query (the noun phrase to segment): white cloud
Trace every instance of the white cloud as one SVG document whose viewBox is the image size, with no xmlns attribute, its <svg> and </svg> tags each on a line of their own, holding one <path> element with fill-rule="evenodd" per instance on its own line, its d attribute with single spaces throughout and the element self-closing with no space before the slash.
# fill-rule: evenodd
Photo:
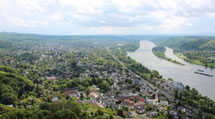
<svg viewBox="0 0 215 119">
<path fill-rule="evenodd" d="M 53 26 L 55 26 L 56 30 L 62 30 L 59 28 L 73 27 L 75 33 L 78 33 L 78 29 L 80 33 L 92 33 L 111 34 L 109 33 L 118 34 L 123 33 L 125 34 L 130 33 L 134 34 L 149 33 L 176 33 L 185 30 L 189 28 L 189 31 L 195 31 L 200 33 L 202 32 L 195 29 L 199 28 L 203 28 L 207 26 L 215 27 L 214 21 L 215 19 L 215 0 L 44 0 L 0 0 L 0 11 L 4 13 L 4 15 L 0 15 L 0 30 L 5 30 L 2 28 L 6 28 L 10 26 L 16 27 L 16 26 L 25 28 L 38 29 L 45 30 L 40 27 L 46 27 L 46 30 L 54 31 Z M 208 29 L 208 32 L 215 32 L 214 30 Z M 201 21 L 207 18 L 207 22 L 203 22 Z M 91 30 L 95 32 L 87 32 L 87 30 Z"/>
<path fill-rule="evenodd" d="M 62 19 L 62 13 L 60 12 L 57 12 L 53 13 L 53 15 L 49 18 L 52 20 L 58 20 Z"/>
<path fill-rule="evenodd" d="M 207 16 L 211 17 L 215 17 L 215 12 L 211 12 L 213 13 L 210 12 L 206 14 L 208 15 Z"/>
<path fill-rule="evenodd" d="M 48 22 L 41 22 L 42 26 L 44 26 L 46 29 L 49 25 L 49 23 Z"/>
<path fill-rule="evenodd" d="M 192 25 L 192 23 L 186 23 L 186 27 L 187 26 L 191 27 Z"/>
<path fill-rule="evenodd" d="M 65 8 L 69 7 L 79 13 L 87 13 L 91 14 L 102 13 L 103 1 L 104 0 L 59 0 L 59 4 L 60 2 L 61 7 Z"/>
<path fill-rule="evenodd" d="M 163 20 L 163 24 L 159 26 L 161 28 L 162 32 L 166 32 L 164 31 L 169 32 L 172 30 L 180 28 L 187 24 L 189 24 L 189 20 L 188 22 L 187 18 L 179 17 L 175 17 L 173 18 L 169 18 L 164 21 Z"/>
<path fill-rule="evenodd" d="M 100 23 L 107 23 L 107 22 L 103 20 L 99 20 Z"/>
<path fill-rule="evenodd" d="M 36 23 L 36 21 L 30 20 L 32 21 L 27 21 L 23 19 L 17 17 L 13 17 L 8 15 L 5 13 L 3 13 L 4 17 L 6 17 L 9 23 L 10 23 L 16 26 L 27 27 L 35 27 Z"/>
<path fill-rule="evenodd" d="M 16 3 L 16 4 L 27 11 L 32 11 L 30 12 L 35 11 L 44 12 L 46 8 L 42 7 L 43 6 L 39 3 L 43 3 L 43 0 L 17 0 Z"/>
<path fill-rule="evenodd" d="M 134 9 L 132 8 L 137 8 L 141 6 L 141 1 L 139 0 L 113 0 L 113 4 L 119 9 L 119 11 L 127 13 L 125 12 L 130 12 Z"/>
</svg>

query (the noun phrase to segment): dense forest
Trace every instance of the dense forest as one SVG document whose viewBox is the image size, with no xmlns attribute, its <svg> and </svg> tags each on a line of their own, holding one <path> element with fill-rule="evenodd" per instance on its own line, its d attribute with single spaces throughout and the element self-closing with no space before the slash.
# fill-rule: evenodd
<svg viewBox="0 0 215 119">
<path fill-rule="evenodd" d="M 17 105 L 16 104 L 17 99 L 21 99 L 22 98 L 29 93 L 35 89 L 34 84 L 30 80 L 25 77 L 19 75 L 17 71 L 11 68 L 3 66 L 1 66 L 0 69 L 0 103 L 8 105 L 9 104 Z"/>
</svg>

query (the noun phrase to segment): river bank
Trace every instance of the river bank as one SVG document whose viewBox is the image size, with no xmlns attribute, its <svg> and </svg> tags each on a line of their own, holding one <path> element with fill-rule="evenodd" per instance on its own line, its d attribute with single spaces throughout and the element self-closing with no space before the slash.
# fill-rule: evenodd
<svg viewBox="0 0 215 119">
<path fill-rule="evenodd" d="M 203 66 L 207 68 L 214 69 L 215 69 L 215 64 L 214 63 L 210 63 L 206 64 L 201 61 L 197 59 L 191 59 L 182 54 L 183 53 L 178 52 L 174 52 L 175 55 L 187 62 L 194 64 Z"/>
<path fill-rule="evenodd" d="M 152 48 L 156 46 L 153 42 L 144 40 L 140 42 L 140 47 L 134 52 L 129 52 L 128 55 L 129 56 L 133 59 L 147 67 L 152 70 L 154 69 L 158 71 L 163 77 L 164 78 L 168 79 L 169 78 L 173 78 L 175 82 L 176 81 L 181 82 L 185 85 L 189 85 L 191 87 L 195 88 L 204 96 L 206 96 L 214 100 L 215 100 L 215 96 L 214 94 L 215 86 L 214 88 L 215 81 L 213 77 L 208 77 L 200 75 L 193 73 L 198 69 L 202 69 L 206 72 L 210 74 L 215 75 L 215 71 L 211 69 L 206 68 L 202 66 L 197 65 L 188 63 L 174 55 L 173 51 L 171 48 L 167 48 L 165 54 L 166 56 L 176 60 L 186 65 L 183 65 L 185 66 L 175 64 L 157 57 L 152 53 Z"/>
</svg>

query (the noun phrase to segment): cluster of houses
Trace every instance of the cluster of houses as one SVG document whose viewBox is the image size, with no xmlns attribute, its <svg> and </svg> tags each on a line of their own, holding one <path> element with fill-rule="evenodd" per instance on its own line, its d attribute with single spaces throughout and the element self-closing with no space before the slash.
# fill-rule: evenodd
<svg viewBox="0 0 215 119">
<path fill-rule="evenodd" d="M 175 105 L 171 105 L 171 100 L 161 93 L 158 89 L 162 90 L 165 94 L 173 95 L 175 89 L 179 90 L 184 89 L 184 85 L 182 83 L 171 81 L 162 81 L 156 78 L 152 79 L 151 82 L 155 86 L 153 87 L 151 86 L 142 79 L 134 74 L 134 73 L 125 69 L 121 67 L 117 67 L 113 66 L 103 70 L 104 64 L 100 65 L 101 64 L 95 64 L 94 59 L 90 59 L 86 56 L 85 52 L 81 52 L 80 50 L 76 49 L 69 49 L 69 51 L 76 54 L 75 58 L 77 61 L 75 65 L 78 67 L 85 67 L 84 71 L 80 73 L 79 78 L 81 80 L 85 80 L 86 78 L 96 76 L 101 79 L 113 79 L 114 81 L 113 85 L 111 86 L 109 91 L 105 92 L 101 92 L 99 87 L 95 86 L 95 84 L 89 94 L 85 91 L 81 91 L 77 88 L 72 87 L 65 89 L 63 93 L 73 98 L 76 98 L 77 102 L 94 104 L 102 108 L 107 107 L 111 107 L 115 109 L 119 109 L 124 107 L 128 108 L 129 111 L 126 112 L 127 117 L 134 117 L 136 116 L 146 118 L 150 118 L 157 117 L 161 112 L 166 114 L 169 112 L 175 119 L 179 118 L 178 110 L 179 110 L 191 115 L 193 112 L 189 109 L 184 107 L 180 107 L 176 110 L 169 110 L 169 108 L 175 108 Z M 68 59 L 62 58 L 61 52 L 53 55 L 43 54 L 39 55 L 39 59 L 35 63 L 35 67 L 46 60 L 49 62 L 46 66 L 46 68 L 49 67 L 49 69 L 54 69 L 58 67 L 62 73 L 61 75 L 56 74 L 54 75 L 50 75 L 51 71 L 47 70 L 42 71 L 43 80 L 56 80 L 61 78 L 65 78 L 69 79 L 73 75 L 69 69 L 74 65 L 68 65 Z M 55 96 L 50 100 L 54 102 L 59 101 L 59 97 Z M 46 52 L 54 48 L 50 47 L 45 48 L 40 52 Z M 59 61 L 62 60 L 57 66 L 56 61 L 54 61 L 54 57 Z M 82 63 L 81 60 L 88 60 L 91 62 L 86 63 Z M 59 47 L 57 50 L 63 49 L 63 47 Z M 27 70 L 23 75 L 28 74 Z M 31 50 L 35 50 L 38 48 L 36 47 Z M 20 51 L 17 53 L 22 54 L 22 52 Z M 138 86 L 138 89 L 133 88 Z M 11 62 L 15 62 L 12 59 Z M 51 92 L 45 92 L 48 94 Z"/>
<path fill-rule="evenodd" d="M 175 105 L 170 105 L 171 102 L 165 96 L 160 94 L 160 93 L 156 88 L 148 86 L 148 84 L 147 84 L 138 77 L 137 77 L 131 72 L 125 71 L 125 69 L 116 69 L 113 71 L 97 71 L 95 67 L 99 67 L 96 65 L 88 64 L 91 69 L 92 70 L 87 70 L 80 75 L 80 80 L 83 80 L 88 77 L 92 74 L 96 74 L 99 78 L 110 78 L 114 79 L 114 83 L 111 87 L 110 91 L 104 93 L 100 92 L 100 89 L 96 86 L 94 85 L 92 90 L 88 95 L 84 92 L 77 89 L 68 91 L 65 91 L 65 93 L 72 97 L 77 99 L 78 102 L 84 103 L 88 103 L 96 105 L 102 108 L 107 107 L 111 107 L 115 109 L 119 109 L 123 107 L 125 107 L 129 109 L 131 113 L 126 113 L 128 118 L 129 117 L 133 117 L 137 116 L 139 117 L 150 118 L 156 117 L 160 114 L 158 113 L 163 113 L 167 114 L 169 110 L 167 109 L 171 108 L 169 107 L 174 108 Z M 183 89 L 183 85 L 181 83 L 175 82 L 160 81 L 159 79 L 154 79 L 152 80 L 155 84 L 159 84 L 159 86 L 163 91 L 168 93 L 171 94 L 174 92 L 174 89 Z M 132 91 L 134 85 L 138 85 L 141 89 L 138 91 Z M 177 111 L 171 111 L 171 114 L 177 119 L 178 115 Z M 82 96 L 87 97 L 83 99 L 80 99 L 82 93 Z M 154 109 L 156 110 L 148 109 L 147 108 L 148 106 Z M 116 89 L 119 93 L 113 93 Z"/>
</svg>

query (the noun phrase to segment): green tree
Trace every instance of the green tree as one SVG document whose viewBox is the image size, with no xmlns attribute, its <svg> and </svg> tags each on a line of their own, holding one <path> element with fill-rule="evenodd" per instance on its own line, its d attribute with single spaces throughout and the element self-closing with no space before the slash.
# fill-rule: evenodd
<svg viewBox="0 0 215 119">
<path fill-rule="evenodd" d="M 107 81 L 103 81 L 101 87 L 100 86 L 101 90 L 103 90 L 105 92 L 109 90 L 110 90 L 110 85 Z"/>
<path fill-rule="evenodd" d="M 15 104 L 16 99 L 17 100 L 16 96 L 11 93 L 4 93 L 2 96 L 2 103 L 7 105 L 8 104 Z"/>
</svg>

